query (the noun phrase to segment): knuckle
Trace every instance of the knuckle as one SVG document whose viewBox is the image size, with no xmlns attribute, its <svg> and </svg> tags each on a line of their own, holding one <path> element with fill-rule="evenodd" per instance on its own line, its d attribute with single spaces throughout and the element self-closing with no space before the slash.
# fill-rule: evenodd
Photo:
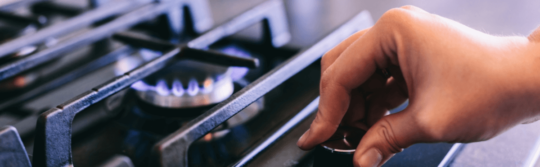
<svg viewBox="0 0 540 167">
<path fill-rule="evenodd" d="M 400 8 L 408 10 L 414 10 L 418 8 L 418 7 L 411 5 L 407 5 L 400 7 Z"/>
<path fill-rule="evenodd" d="M 315 123 L 313 124 L 319 125 L 323 125 L 325 127 L 336 126 L 336 129 L 339 124 L 333 123 L 330 121 L 331 120 L 327 117 L 328 116 L 323 113 L 325 112 L 318 111 L 316 115 L 316 117 L 313 122 Z"/>
<path fill-rule="evenodd" d="M 329 117 L 319 110 L 317 113 L 315 118 L 310 126 L 310 129 L 314 131 L 314 133 L 318 134 L 327 132 L 330 130 L 334 130 L 338 128 L 339 124 L 339 121 L 338 123 L 334 122 L 332 122 L 332 120 L 328 118 Z"/>
<path fill-rule="evenodd" d="M 330 65 L 329 63 L 331 62 L 331 57 L 332 59 L 333 53 L 331 49 L 330 51 L 329 51 L 322 56 L 321 61 L 321 65 L 324 67 L 326 67 Z"/>
<path fill-rule="evenodd" d="M 381 119 L 379 125 L 378 123 L 379 128 L 379 132 L 378 130 L 379 135 L 383 138 L 388 145 L 389 147 L 385 149 L 387 149 L 392 153 L 397 153 L 402 151 L 403 146 L 402 146 L 399 144 L 393 129 L 390 121 L 385 117 Z"/>
<path fill-rule="evenodd" d="M 328 88 L 330 84 L 331 86 L 332 79 L 331 79 L 329 74 L 328 74 L 331 69 L 327 69 L 326 72 L 325 70 L 321 76 L 320 85 L 320 89 L 321 93 L 325 91 L 326 90 L 328 90 L 325 88 Z"/>
<path fill-rule="evenodd" d="M 392 8 L 383 14 L 380 19 L 382 21 L 390 21 L 394 22 L 397 21 L 402 20 L 408 16 L 411 15 L 411 11 L 406 9 L 400 8 Z"/>
<path fill-rule="evenodd" d="M 424 16 L 425 15 L 421 12 L 417 12 L 417 8 L 413 6 L 403 6 L 403 7 L 391 9 L 384 13 L 379 20 L 380 24 L 388 28 L 408 28 L 415 27 L 415 25 L 424 23 L 419 18 Z"/>
</svg>

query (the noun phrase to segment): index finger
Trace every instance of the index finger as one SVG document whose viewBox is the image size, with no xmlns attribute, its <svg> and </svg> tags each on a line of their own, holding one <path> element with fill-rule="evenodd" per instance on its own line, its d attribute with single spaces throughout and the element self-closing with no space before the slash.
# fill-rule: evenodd
<svg viewBox="0 0 540 167">
<path fill-rule="evenodd" d="M 383 49 L 377 32 L 369 31 L 355 41 L 348 47 L 341 54 L 323 73 L 321 77 L 320 90 L 320 99 L 319 110 L 310 128 L 300 139 L 297 144 L 301 149 L 311 149 L 316 145 L 325 141 L 335 132 L 347 110 L 351 99 L 351 91 L 359 86 L 367 80 L 370 76 L 374 74 L 377 67 L 385 62 Z"/>
<path fill-rule="evenodd" d="M 321 59 L 321 73 L 325 73 L 324 72 L 343 52 L 346 49 L 355 41 L 371 28 L 371 27 L 364 29 L 355 33 L 344 40 L 336 46 L 324 54 L 324 55 Z"/>
</svg>

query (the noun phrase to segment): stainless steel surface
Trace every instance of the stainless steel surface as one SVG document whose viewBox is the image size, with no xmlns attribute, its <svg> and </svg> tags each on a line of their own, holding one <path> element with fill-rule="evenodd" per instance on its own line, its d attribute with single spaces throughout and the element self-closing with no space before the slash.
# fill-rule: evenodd
<svg viewBox="0 0 540 167">
<path fill-rule="evenodd" d="M 454 159 L 460 152 L 463 148 L 464 144 L 462 143 L 455 143 L 452 147 L 448 152 L 444 158 L 439 164 L 438 167 L 448 167 L 450 164 Z"/>
<path fill-rule="evenodd" d="M 504 166 L 525 166 L 529 157 L 535 150 L 535 145 L 540 136 L 540 131 L 538 131 L 538 127 L 540 127 L 540 123 L 539 121 L 529 124 L 519 125 L 487 141 L 466 144 L 460 152 L 456 156 L 449 166 Z"/>
</svg>

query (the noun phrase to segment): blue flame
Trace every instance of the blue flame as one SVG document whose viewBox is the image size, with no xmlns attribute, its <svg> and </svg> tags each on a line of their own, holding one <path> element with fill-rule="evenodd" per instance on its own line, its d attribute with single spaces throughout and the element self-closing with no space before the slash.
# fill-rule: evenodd
<svg viewBox="0 0 540 167">
<path fill-rule="evenodd" d="M 177 96 L 179 97 L 183 95 L 185 91 L 183 88 L 183 86 L 181 82 L 177 79 L 176 78 L 173 82 L 172 87 L 172 91 L 173 95 Z"/>
<path fill-rule="evenodd" d="M 134 83 L 131 85 L 131 89 L 132 88 L 136 90 L 141 91 L 156 90 L 155 89 L 154 87 L 149 85 L 142 81 L 138 81 Z"/>
<path fill-rule="evenodd" d="M 195 78 L 191 78 L 189 81 L 188 85 L 187 92 L 189 95 L 194 96 L 199 92 L 199 88 L 198 83 Z"/>
<path fill-rule="evenodd" d="M 166 96 L 170 94 L 170 91 L 165 80 L 164 79 L 160 79 L 160 81 L 159 79 L 156 85 L 156 92 L 161 95 L 164 96 Z"/>
<path fill-rule="evenodd" d="M 174 79 L 170 89 L 166 81 L 163 79 L 158 80 L 155 86 L 148 84 L 141 80 L 136 82 L 131 85 L 131 89 L 132 88 L 138 91 L 154 91 L 163 96 L 173 95 L 178 97 L 186 95 L 193 96 L 197 95 L 199 92 L 206 93 L 213 91 L 214 81 L 212 78 L 207 78 L 204 82 L 202 86 L 200 86 L 195 78 L 191 78 L 188 84 L 186 89 L 184 89 L 183 84 L 178 79 Z M 240 57 L 251 57 L 248 52 L 236 46 L 228 46 L 221 50 L 224 53 Z M 232 79 L 235 80 L 242 79 L 247 73 L 249 69 L 245 67 L 230 67 L 231 72 L 230 74 Z M 141 49 L 139 52 L 141 56 L 144 61 L 148 61 L 157 57 L 162 53 L 146 49 Z M 215 77 L 216 82 L 223 79 L 227 76 L 221 75 Z M 131 69 L 137 66 L 143 62 L 139 62 L 138 64 L 132 67 L 126 68 L 127 69 Z M 137 64 L 132 62 L 126 64 Z M 127 71 L 123 70 L 122 72 Z"/>
</svg>

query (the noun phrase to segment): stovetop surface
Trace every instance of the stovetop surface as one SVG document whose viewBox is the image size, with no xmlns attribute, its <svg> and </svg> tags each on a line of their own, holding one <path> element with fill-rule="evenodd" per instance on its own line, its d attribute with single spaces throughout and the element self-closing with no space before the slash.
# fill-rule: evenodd
<svg viewBox="0 0 540 167">
<path fill-rule="evenodd" d="M 264 24 L 257 24 L 211 46 L 210 49 L 219 51 L 227 47 L 236 47 L 246 50 L 261 61 L 260 67 L 250 71 L 240 85 L 248 84 L 308 46 L 312 45 L 334 29 L 362 10 L 367 9 L 377 18 L 389 8 L 409 4 L 416 5 L 431 12 L 460 21 L 467 25 L 491 32 L 505 34 L 526 34 L 537 25 L 535 21 L 538 17 L 525 17 L 538 15 L 535 5 L 540 3 L 522 0 L 528 4 L 525 9 L 517 3 L 484 1 L 480 0 L 454 3 L 423 1 L 390 1 L 383 3 L 371 1 L 332 1 L 308 2 L 301 0 L 285 1 L 292 39 L 284 48 L 274 49 L 259 45 L 256 41 L 261 40 L 261 28 Z M 79 48 L 36 69 L 24 72 L 18 80 L 12 79 L 13 83 L 22 80 L 29 86 L 4 93 L 0 98 L 5 102 L 14 95 L 25 93 L 49 82 L 51 78 L 57 78 L 77 69 L 84 69 L 76 80 L 66 83 L 59 89 L 55 89 L 10 108 L 5 108 L 0 115 L 0 125 L 16 125 L 29 155 L 33 155 L 33 131 L 38 114 L 55 107 L 60 104 L 146 62 L 145 57 L 152 57 L 162 53 L 154 51 L 126 48 L 123 43 L 111 39 Z M 144 101 L 136 99 L 134 90 L 127 89 L 116 94 L 117 101 L 109 100 L 106 104 L 88 108 L 75 118 L 73 130 L 73 163 L 78 166 L 96 166 L 104 163 L 112 157 L 119 154 L 128 156 L 136 167 L 148 164 L 151 147 L 158 141 L 176 130 L 193 117 L 173 117 L 157 118 L 145 115 L 162 109 L 149 107 Z M 259 102 L 263 108 L 253 118 L 240 125 L 216 132 L 223 132 L 224 136 L 205 136 L 192 145 L 189 150 L 189 166 L 230 166 L 244 156 L 273 133 L 318 96 L 318 82 L 320 74 L 320 61 L 312 64 L 266 95 Z M 481 165 L 498 166 L 510 166 L 522 164 L 529 160 L 539 134 L 531 130 L 538 127 L 538 123 L 520 126 L 489 141 L 463 146 L 449 165 L 454 166 Z M 295 144 L 300 135 L 308 128 L 313 114 L 259 155 L 248 166 L 312 166 L 312 152 L 299 150 Z M 393 158 L 384 166 L 436 166 L 441 162 L 453 145 L 447 143 L 415 144 Z M 216 26 L 264 1 L 248 1 L 244 0 L 226 1 L 211 0 L 210 5 Z M 88 28 L 82 28 L 56 39 L 51 39 L 51 46 L 92 30 Z M 88 1 L 66 0 L 55 1 L 83 8 L 88 5 Z M 122 53 L 109 56 L 116 61 L 105 63 L 94 55 L 106 55 L 114 51 Z M 164 39 L 176 44 L 180 44 L 197 36 L 189 35 L 180 39 Z M 71 16 L 55 16 L 50 18 L 49 24 L 59 23 Z M 30 10 L 20 7 L 16 12 L 27 15 Z M 101 68 L 86 68 L 87 62 L 93 62 Z M 490 13 L 490 8 L 505 9 Z M 9 63 L 19 59 L 15 58 L 4 61 Z M 45 49 L 49 46 L 39 46 L 37 50 Z M 93 117 L 107 118 L 103 120 L 94 120 Z M 3 0 L 0 5 L 9 3 Z M 159 38 L 161 35 L 151 34 Z"/>
</svg>

